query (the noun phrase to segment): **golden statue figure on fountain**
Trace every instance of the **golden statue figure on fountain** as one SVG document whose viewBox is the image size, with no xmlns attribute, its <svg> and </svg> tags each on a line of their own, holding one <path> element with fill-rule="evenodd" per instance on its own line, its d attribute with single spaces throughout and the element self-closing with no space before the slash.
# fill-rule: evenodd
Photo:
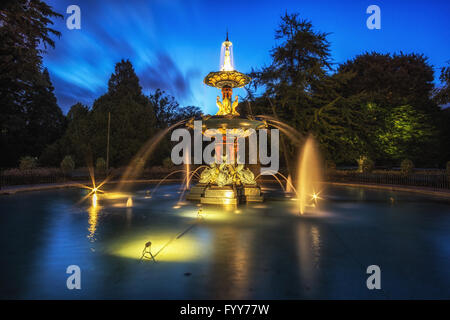
<svg viewBox="0 0 450 320">
<path fill-rule="evenodd" d="M 207 168 L 203 170 L 200 176 L 199 183 L 204 184 L 216 184 L 221 187 L 228 185 L 234 184 L 238 186 L 245 185 L 256 185 L 255 177 L 252 171 L 247 168 L 242 164 L 235 166 L 226 162 L 226 156 L 223 156 L 223 162 L 219 166 L 214 162 L 210 164 L 210 168 Z"/>
<path fill-rule="evenodd" d="M 238 116 L 240 115 L 237 111 L 236 109 L 239 103 L 238 96 L 235 96 L 235 100 L 231 105 L 229 97 L 225 97 L 221 103 L 220 98 L 221 97 L 217 96 L 216 103 L 216 104 L 219 109 L 219 111 L 215 114 L 218 115 L 227 115 Z"/>
</svg>

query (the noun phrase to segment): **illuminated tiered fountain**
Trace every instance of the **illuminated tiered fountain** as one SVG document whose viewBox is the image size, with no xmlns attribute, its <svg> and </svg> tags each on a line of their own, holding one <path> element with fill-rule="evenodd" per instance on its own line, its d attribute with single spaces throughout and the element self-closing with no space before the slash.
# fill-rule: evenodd
<svg viewBox="0 0 450 320">
<path fill-rule="evenodd" d="M 187 200 L 198 200 L 205 204 L 237 204 L 241 202 L 262 202 L 263 198 L 260 188 L 257 184 L 253 172 L 241 164 L 237 164 L 234 158 L 238 151 L 237 138 L 227 142 L 226 132 L 236 137 L 245 138 L 258 129 L 267 127 L 266 122 L 252 118 L 241 118 L 236 109 L 238 105 L 238 95 L 232 103 L 232 88 L 241 88 L 250 82 L 250 77 L 234 69 L 232 58 L 232 44 L 229 40 L 228 35 L 222 45 L 222 58 L 220 71 L 209 73 L 203 81 L 206 85 L 220 89 L 222 93 L 222 101 L 217 97 L 216 104 L 219 109 L 215 116 L 202 116 L 202 134 L 208 136 L 221 136 L 224 144 L 215 146 L 215 161 L 209 164 L 209 168 L 204 169 L 200 176 L 199 183 L 190 189 Z M 193 118 L 187 125 L 194 129 Z M 228 158 L 225 154 L 232 155 Z"/>
</svg>

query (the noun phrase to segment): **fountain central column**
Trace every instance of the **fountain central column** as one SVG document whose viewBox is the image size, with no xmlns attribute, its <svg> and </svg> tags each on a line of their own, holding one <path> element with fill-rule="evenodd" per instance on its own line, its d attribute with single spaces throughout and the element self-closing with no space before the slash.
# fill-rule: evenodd
<svg viewBox="0 0 450 320">
<path fill-rule="evenodd" d="M 242 164 L 236 164 L 236 156 L 238 149 L 237 139 L 233 138 L 233 141 L 227 141 L 226 133 L 230 133 L 233 136 L 246 137 L 255 130 L 267 127 L 265 121 L 241 118 L 237 110 L 239 102 L 237 95 L 232 103 L 233 88 L 239 88 L 248 84 L 251 79 L 246 75 L 234 69 L 232 61 L 232 44 L 229 40 L 228 36 L 221 46 L 224 53 L 223 62 L 219 72 L 211 72 L 204 78 L 204 84 L 221 90 L 222 100 L 217 95 L 216 104 L 219 109 L 215 116 L 202 116 L 202 122 L 203 134 L 207 131 L 209 135 L 214 136 L 221 135 L 221 144 L 216 144 L 215 151 L 215 163 L 208 163 L 209 167 L 202 172 L 199 183 L 190 190 L 187 199 L 198 200 L 202 203 L 215 204 L 237 204 L 241 202 L 256 201 L 263 201 L 263 197 L 257 184 L 253 173 Z M 186 125 L 193 128 L 193 120 Z M 229 155 L 224 157 L 224 153 Z"/>
</svg>

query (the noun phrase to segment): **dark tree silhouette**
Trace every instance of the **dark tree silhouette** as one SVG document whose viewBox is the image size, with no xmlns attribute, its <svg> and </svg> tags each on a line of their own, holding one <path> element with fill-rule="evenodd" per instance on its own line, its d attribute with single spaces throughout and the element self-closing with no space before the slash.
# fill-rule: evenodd
<svg viewBox="0 0 450 320">
<path fill-rule="evenodd" d="M 42 72 L 42 54 L 48 46 L 54 46 L 54 42 L 50 36 L 55 35 L 59 36 L 59 32 L 49 27 L 52 23 L 51 18 L 63 17 L 42 1 L 34 0 L 29 1 L 22 0 L 7 2 L 0 11 L 0 104 L 1 108 L 0 119 L 2 157 L 0 161 L 0 166 L 8 166 L 17 165 L 19 157 L 28 153 L 33 156 L 38 156 L 45 144 L 50 142 L 58 133 L 61 122 L 61 110 L 57 107 L 49 77 L 46 71 Z M 56 119 L 55 126 L 50 127 L 48 134 L 44 132 L 52 119 Z M 37 123 L 29 123 L 35 119 Z"/>
</svg>

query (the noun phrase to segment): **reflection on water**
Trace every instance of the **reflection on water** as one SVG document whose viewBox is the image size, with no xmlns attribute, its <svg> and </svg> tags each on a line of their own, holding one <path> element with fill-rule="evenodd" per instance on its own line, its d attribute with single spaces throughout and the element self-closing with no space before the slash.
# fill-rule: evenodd
<svg viewBox="0 0 450 320">
<path fill-rule="evenodd" d="M 95 233 L 97 228 L 98 218 L 98 214 L 101 208 L 98 204 L 98 198 L 96 193 L 95 192 L 92 196 L 92 205 L 89 207 L 88 212 L 88 225 L 89 225 L 88 230 L 89 232 L 88 237 L 92 243 L 95 241 Z"/>
<path fill-rule="evenodd" d="M 128 197 L 126 204 L 127 209 L 128 208 L 133 206 L 133 202 L 132 197 Z"/>
<path fill-rule="evenodd" d="M 296 230 L 296 240 L 298 256 L 298 262 L 300 269 L 299 275 L 303 286 L 309 290 L 314 287 L 314 283 L 316 282 L 317 274 L 320 264 L 321 251 L 320 234 L 318 228 L 310 223 L 307 222 L 298 224 Z M 314 295 L 314 291 L 309 293 Z"/>
<path fill-rule="evenodd" d="M 281 191 L 279 199 L 272 195 L 263 203 L 224 207 L 202 206 L 202 219 L 198 217 L 198 204 L 178 200 L 178 185 L 162 185 L 152 198 L 148 198 L 146 192 L 152 186 L 142 185 L 141 189 L 127 194 L 106 192 L 78 205 L 83 195 L 80 190 L 63 190 L 26 193 L 0 198 L 0 209 L 2 213 L 0 229 L 2 272 L 0 276 L 0 298 L 72 298 L 235 299 L 350 298 L 386 298 L 382 294 L 365 290 L 365 265 L 378 264 L 387 270 L 385 283 L 389 283 L 389 298 L 450 298 L 450 262 L 448 258 L 449 246 L 443 243 L 450 229 L 450 205 L 411 195 L 366 189 L 362 195 L 358 188 L 331 188 L 321 195 L 321 210 L 315 209 L 299 217 L 290 213 L 299 210 L 296 201 L 287 201 Z M 67 265 L 80 265 L 85 285 L 82 291 L 75 294 L 65 287 Z M 147 241 L 152 241 L 151 251 L 158 263 L 138 262 Z M 126 207 L 127 200 L 133 197 L 133 207 Z M 395 196 L 395 206 L 388 199 Z M 404 264 L 414 267 L 405 270 Z"/>
<path fill-rule="evenodd" d="M 249 231 L 236 230 L 229 226 L 223 228 L 218 232 L 213 234 L 210 244 L 213 252 L 211 261 L 209 264 L 209 271 L 208 286 L 211 291 L 211 298 L 216 299 L 222 299 L 227 296 L 230 299 L 244 299 L 248 298 L 249 292 L 249 273 L 251 268 L 251 264 L 252 255 L 250 251 L 249 245 L 254 240 L 252 236 L 253 232 Z"/>
<path fill-rule="evenodd" d="M 126 210 L 126 217 L 127 227 L 130 227 L 131 226 L 133 211 L 132 213 L 133 209 L 131 207 L 127 207 Z"/>
</svg>

